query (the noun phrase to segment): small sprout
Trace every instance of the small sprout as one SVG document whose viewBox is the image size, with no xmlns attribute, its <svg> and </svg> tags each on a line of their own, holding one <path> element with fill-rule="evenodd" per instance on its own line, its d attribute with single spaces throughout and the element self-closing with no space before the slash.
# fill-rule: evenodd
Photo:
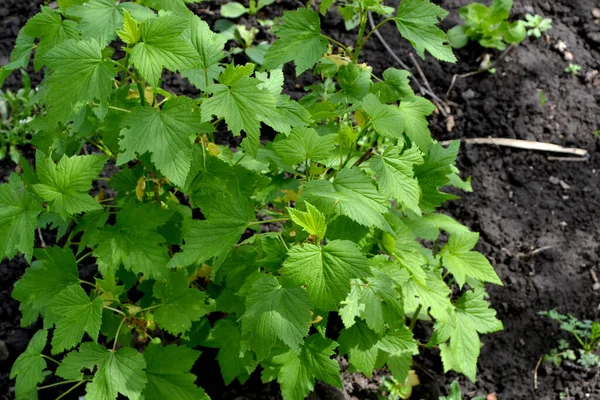
<svg viewBox="0 0 600 400">
<path fill-rule="evenodd" d="M 581 66 L 577 64 L 569 63 L 568 67 L 565 68 L 564 71 L 565 72 L 570 74 L 571 75 L 575 76 L 579 74 L 582 69 L 582 67 Z"/>
<path fill-rule="evenodd" d="M 539 90 L 539 95 L 541 107 L 544 108 L 547 102 L 547 100 L 545 94 L 543 90 Z"/>
<path fill-rule="evenodd" d="M 534 15 L 528 14 L 525 16 L 526 22 L 525 20 L 524 25 L 527 30 L 527 36 L 533 36 L 537 38 L 540 38 L 542 34 L 552 28 L 552 20 L 549 18 L 544 18 L 539 15 Z"/>
</svg>

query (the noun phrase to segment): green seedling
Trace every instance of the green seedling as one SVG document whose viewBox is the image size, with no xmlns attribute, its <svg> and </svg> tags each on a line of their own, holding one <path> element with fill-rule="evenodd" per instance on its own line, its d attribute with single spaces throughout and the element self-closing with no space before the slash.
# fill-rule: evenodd
<svg viewBox="0 0 600 400">
<path fill-rule="evenodd" d="M 235 19 L 247 14 L 254 16 L 263 8 L 274 3 L 276 0 L 249 0 L 249 5 L 250 6 L 246 7 L 240 3 L 234 1 L 232 2 L 228 2 L 221 6 L 220 12 L 222 17 Z"/>
<path fill-rule="evenodd" d="M 582 67 L 581 66 L 577 64 L 569 63 L 567 67 L 563 71 L 573 76 L 577 76 L 580 72 L 582 69 Z"/>
<path fill-rule="evenodd" d="M 533 36 L 537 38 L 540 38 L 542 34 L 552 28 L 552 20 L 549 18 L 544 18 L 540 15 L 536 15 L 526 14 L 525 19 L 524 25 L 527 30 L 527 36 Z"/>
<path fill-rule="evenodd" d="M 507 44 L 517 44 L 523 41 L 527 34 L 524 21 L 508 22 L 509 15 L 513 4 L 512 0 L 493 0 L 489 7 L 479 3 L 472 3 L 459 9 L 459 14 L 464 21 L 464 25 L 459 25 L 452 28 L 448 31 L 448 39 L 453 48 L 461 48 L 467 45 L 468 41 L 477 41 L 483 48 L 492 48 L 500 50 L 504 50 Z"/>
<path fill-rule="evenodd" d="M 453 381 L 450 386 L 450 388 L 449 395 L 440 397 L 439 400 L 463 400 L 462 393 L 458 381 Z M 472 398 L 470 399 L 472 400 L 485 400 L 485 396 L 477 396 Z"/>
<path fill-rule="evenodd" d="M 554 310 L 541 312 L 540 315 L 547 317 L 555 321 L 560 322 L 560 328 L 566 332 L 570 333 L 576 341 L 580 348 L 572 351 L 570 343 L 563 339 L 560 340 L 557 348 L 551 350 L 544 358 L 544 360 L 558 366 L 565 360 L 574 361 L 587 368 L 600 366 L 600 357 L 597 353 L 600 342 L 600 324 L 596 321 L 586 320 L 580 321 L 570 314 L 561 314 Z"/>
<path fill-rule="evenodd" d="M 36 91 L 31 86 L 30 80 L 25 70 L 21 70 L 22 82 L 22 87 L 15 92 L 8 90 L 0 90 L 0 161 L 8 157 L 15 163 L 19 165 L 20 159 L 20 153 L 17 146 L 20 146 L 30 142 L 32 138 L 35 134 L 35 130 L 30 125 L 38 113 L 39 110 L 36 104 Z"/>
</svg>

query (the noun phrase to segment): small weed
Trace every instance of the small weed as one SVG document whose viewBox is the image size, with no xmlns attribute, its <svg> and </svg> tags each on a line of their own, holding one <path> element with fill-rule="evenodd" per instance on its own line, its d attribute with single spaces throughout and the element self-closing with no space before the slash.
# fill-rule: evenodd
<svg viewBox="0 0 600 400">
<path fill-rule="evenodd" d="M 561 329 L 572 334 L 580 348 L 575 350 L 571 349 L 570 343 L 563 339 L 559 340 L 558 347 L 551 350 L 548 354 L 544 356 L 544 361 L 553 363 L 557 368 L 565 360 L 573 361 L 586 368 L 600 366 L 600 356 L 595 353 L 600 343 L 600 325 L 597 321 L 585 320 L 581 321 L 569 314 L 565 315 L 559 313 L 555 310 L 540 312 L 540 315 L 547 317 L 555 321 L 560 322 Z"/>
<path fill-rule="evenodd" d="M 582 69 L 582 67 L 581 66 L 577 64 L 569 63 L 568 67 L 565 68 L 564 71 L 565 72 L 571 75 L 575 76 L 579 74 Z"/>
<path fill-rule="evenodd" d="M 524 25 L 527 30 L 527 36 L 533 36 L 537 38 L 540 38 L 542 34 L 552 28 L 552 20 L 549 18 L 544 18 L 539 15 L 534 15 L 528 14 L 525 16 L 526 22 L 525 20 Z"/>
</svg>

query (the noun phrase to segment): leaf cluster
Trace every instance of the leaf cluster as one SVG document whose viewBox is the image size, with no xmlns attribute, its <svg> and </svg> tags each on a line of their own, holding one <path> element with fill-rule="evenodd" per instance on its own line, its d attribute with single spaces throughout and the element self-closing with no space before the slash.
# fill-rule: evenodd
<svg viewBox="0 0 600 400">
<path fill-rule="evenodd" d="M 569 342 L 563 339 L 559 340 L 559 346 L 553 349 L 544 357 L 544 361 L 553 363 L 555 366 L 559 366 L 565 360 L 575 361 L 582 366 L 589 368 L 600 365 L 600 356 L 596 353 L 600 344 L 600 322 L 589 320 L 579 320 L 571 314 L 561 314 L 554 310 L 540 312 L 540 315 L 547 317 L 560 323 L 560 328 L 564 331 L 570 333 L 575 340 L 579 347 L 576 351 L 572 350 Z"/>
<path fill-rule="evenodd" d="M 46 71 L 40 91 L 39 139 L 34 165 L 27 162 L 0 187 L 0 257 L 14 258 L 20 253 L 30 265 L 11 295 L 20 302 L 23 327 L 41 321 L 40 328 L 12 368 L 18 399 L 36 398 L 51 375 L 70 391 L 81 385 L 90 399 L 200 399 L 208 397 L 195 383 L 200 349 L 215 348 L 224 383 L 245 382 L 256 370 L 264 382 L 277 381 L 286 400 L 304 399 L 318 380 L 341 387 L 340 369 L 334 355 L 348 356 L 350 368 L 368 376 L 385 365 L 399 382 L 406 382 L 419 346 L 439 346 L 445 370 L 456 370 L 475 380 L 481 335 L 503 328 L 486 298 L 484 283 L 502 284 L 488 260 L 474 249 L 480 236 L 436 209 L 455 197 L 446 187 L 472 190 L 455 166 L 459 142 L 444 146 L 432 139 L 427 120 L 435 105 L 412 92 L 409 72 L 390 68 L 379 77 L 360 57 L 360 50 L 372 33 L 365 33 L 368 12 L 382 13 L 423 57 L 426 51 L 443 60 L 455 60 L 444 34 L 436 25 L 447 12 L 426 0 L 404 0 L 397 10 L 390 10 L 379 1 L 323 2 L 320 13 L 331 7 L 350 7 L 360 21 L 356 43 L 351 47 L 321 33 L 321 15 L 308 7 L 286 12 L 272 28 L 278 38 L 265 54 L 263 65 L 235 63 L 223 37 L 186 8 L 192 0 L 146 0 L 133 2 L 61 0 L 57 9 L 44 6 L 24 27 L 4 73 L 24 66 L 32 55 L 34 68 Z M 298 75 L 311 69 L 315 81 L 298 101 L 285 94 L 282 65 L 293 61 Z M 183 76 L 198 90 L 195 96 L 175 95 L 168 90 L 165 71 Z M 427 343 L 412 332 L 417 320 L 430 321 L 434 333 Z M 33 248 L 38 228 L 55 235 L 45 248 Z M 240 147 L 222 145 L 235 136 L 242 138 Z M 335 330 L 328 323 L 339 317 L 342 322 Z"/>
<path fill-rule="evenodd" d="M 464 20 L 464 24 L 455 26 L 448 31 L 448 39 L 453 48 L 461 48 L 466 46 L 469 41 L 475 41 L 485 48 L 491 48 L 504 51 L 506 44 L 517 44 L 521 42 L 528 36 L 540 37 L 541 33 L 551 29 L 551 20 L 538 16 L 526 15 L 526 20 L 517 20 L 513 22 L 508 21 L 513 0 L 493 0 L 489 7 L 483 4 L 474 2 L 462 7 L 459 11 L 460 17 Z"/>
</svg>

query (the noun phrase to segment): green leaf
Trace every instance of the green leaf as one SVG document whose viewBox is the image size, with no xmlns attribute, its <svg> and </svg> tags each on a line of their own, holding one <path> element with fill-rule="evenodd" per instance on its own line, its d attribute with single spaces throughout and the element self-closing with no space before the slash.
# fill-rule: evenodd
<svg viewBox="0 0 600 400">
<path fill-rule="evenodd" d="M 388 275 L 374 269 L 372 269 L 374 276 L 367 278 L 365 283 L 359 280 L 354 281 L 349 295 L 345 301 L 346 305 L 338 311 L 346 327 L 352 326 L 355 322 L 355 317 L 360 317 L 364 319 L 369 327 L 377 333 L 382 334 L 386 325 L 392 327 L 398 327 L 404 323 L 404 308 L 400 291 L 394 286 L 393 282 Z"/>
<path fill-rule="evenodd" d="M 303 211 L 293 208 L 287 208 L 288 213 L 292 221 L 303 228 L 308 233 L 311 235 L 315 235 L 318 243 L 325 235 L 327 226 L 324 215 L 316 208 L 309 203 L 305 203 L 307 211 Z"/>
<path fill-rule="evenodd" d="M 282 394 L 286 400 L 304 400 L 314 389 L 314 384 L 316 379 L 337 387 L 342 388 L 339 364 L 331 358 L 338 343 L 325 338 L 319 334 L 313 334 L 306 339 L 301 349 L 299 354 L 292 350 L 274 357 L 272 362 L 280 367 L 276 378 L 281 387 Z"/>
<path fill-rule="evenodd" d="M 37 398 L 37 385 L 43 381 L 45 376 L 44 371 L 47 366 L 45 359 L 41 355 L 47 342 L 47 330 L 38 330 L 31 339 L 25 351 L 17 358 L 12 367 L 10 373 L 10 379 L 16 379 L 15 394 L 17 399 Z"/>
<path fill-rule="evenodd" d="M 340 346 L 339 352 L 343 355 L 347 354 L 352 368 L 361 372 L 368 377 L 370 377 L 375 367 L 379 350 L 377 346 L 379 338 L 373 331 L 369 329 L 363 321 L 358 321 L 349 328 L 343 329 L 338 339 Z"/>
<path fill-rule="evenodd" d="M 141 38 L 141 34 L 140 30 L 139 25 L 135 19 L 130 15 L 129 11 L 125 11 L 123 17 L 123 21 L 122 30 L 116 31 L 120 39 L 127 44 L 130 45 L 136 44 Z"/>
<path fill-rule="evenodd" d="M 345 299 L 350 290 L 350 283 L 352 279 L 367 277 L 369 272 L 367 259 L 351 241 L 335 240 L 323 247 L 307 244 L 303 246 L 297 245 L 291 248 L 288 253 L 288 257 L 280 272 L 287 279 L 297 285 L 305 285 L 310 299 L 315 307 L 320 310 L 327 311 L 337 310 L 340 302 Z"/>
<path fill-rule="evenodd" d="M 211 31 L 207 23 L 195 16 L 191 18 L 190 37 L 190 41 L 200 56 L 199 64 L 198 68 L 182 71 L 182 76 L 186 77 L 191 83 L 202 91 L 206 91 L 208 85 L 212 84 L 222 70 L 219 63 L 225 56 L 223 49 L 226 42 L 224 37 Z"/>
<path fill-rule="evenodd" d="M 399 70 L 395 68 L 388 68 L 383 73 L 383 82 L 375 82 L 371 87 L 371 93 L 374 93 L 382 103 L 386 103 L 395 102 L 403 97 L 410 96 L 414 96 L 414 93 L 410 85 L 409 78 L 411 76 L 410 72 L 403 70 Z"/>
<path fill-rule="evenodd" d="M 465 292 L 456 303 L 456 311 L 446 320 L 436 322 L 436 331 L 439 325 L 446 325 L 445 329 L 450 338 L 450 344 L 441 344 L 440 349 L 445 371 L 452 369 L 466 375 L 471 381 L 476 381 L 477 360 L 480 353 L 480 341 L 478 333 L 488 333 L 503 329 L 502 323 L 496 319 L 496 313 L 483 298 L 484 294 L 483 290 Z"/>
<path fill-rule="evenodd" d="M 462 395 L 460 387 L 458 381 L 453 381 L 450 386 L 449 396 L 443 396 L 438 400 L 462 400 Z"/>
<path fill-rule="evenodd" d="M 315 180 L 306 183 L 299 201 L 308 201 L 329 216 L 336 216 L 345 215 L 360 224 L 369 227 L 374 226 L 387 231 L 392 230 L 382 214 L 387 214 L 389 205 L 386 197 L 379 193 L 373 183 L 372 179 L 358 168 L 340 170 L 333 181 Z"/>
<path fill-rule="evenodd" d="M 0 87 L 2 87 L 6 78 L 15 70 L 22 68 L 26 69 L 29 63 L 30 57 L 35 44 L 35 38 L 26 34 L 24 27 L 18 33 L 14 47 L 10 55 L 9 62 L 1 67 L 0 68 Z"/>
<path fill-rule="evenodd" d="M 353 103 L 362 101 L 369 92 L 371 85 L 371 68 L 360 66 L 354 63 L 341 66 L 338 75 L 338 82 L 341 89 L 340 94 L 344 96 L 344 102 Z"/>
<path fill-rule="evenodd" d="M 23 253 L 26 259 L 30 262 L 33 254 L 34 236 L 34 232 L 37 226 L 38 215 L 42 212 L 43 208 L 26 189 L 19 175 L 11 174 L 8 183 L 0 185 L 0 258 L 8 257 L 10 260 L 19 252 Z"/>
<path fill-rule="evenodd" d="M 106 163 L 106 157 L 99 155 L 71 156 L 73 157 L 63 156 L 56 165 L 50 157 L 46 157 L 38 151 L 36 158 L 37 173 L 40 183 L 34 185 L 35 192 L 45 201 L 49 202 L 48 209 L 56 213 L 66 220 L 72 214 L 102 209 L 101 205 L 88 194 L 93 179 L 97 178 Z"/>
<path fill-rule="evenodd" d="M 337 140 L 337 135 L 332 135 L 320 136 L 315 129 L 302 127 L 292 129 L 290 136 L 282 140 L 277 141 L 273 145 L 274 150 L 278 153 L 284 163 L 289 164 L 298 164 L 307 160 L 326 163 L 335 147 Z"/>
<path fill-rule="evenodd" d="M 448 15 L 448 12 L 436 5 L 429 2 L 429 0 L 405 0 L 399 5 L 395 19 L 396 24 L 400 34 L 412 44 L 418 54 L 423 58 L 425 49 L 429 52 L 436 58 L 443 61 L 452 62 L 456 62 L 456 58 L 453 53 L 451 47 L 446 43 L 447 39 L 445 33 L 435 25 L 442 19 Z"/>
<path fill-rule="evenodd" d="M 241 4 L 237 2 L 229 2 L 222 5 L 220 11 L 222 17 L 227 18 L 237 18 L 249 12 L 249 9 L 245 7 Z"/>
<path fill-rule="evenodd" d="M 466 33 L 466 26 L 458 25 L 448 30 L 447 35 L 449 44 L 454 48 L 459 49 L 465 47 L 468 43 L 469 37 Z"/>
<path fill-rule="evenodd" d="M 478 333 L 483 334 L 499 331 L 503 329 L 503 323 L 496 318 L 496 311 L 490 308 L 488 302 L 484 298 L 485 292 L 480 289 L 479 290 L 469 291 L 465 292 L 457 301 L 455 305 L 457 311 L 462 319 L 470 319 Z"/>
<path fill-rule="evenodd" d="M 102 320 L 103 298 L 97 297 L 91 300 L 79 284 L 69 286 L 60 292 L 47 306 L 47 310 L 61 318 L 56 322 L 52 342 L 52 354 L 58 354 L 64 350 L 68 350 L 78 345 L 82 340 L 85 332 L 96 342 L 97 342 Z"/>
<path fill-rule="evenodd" d="M 181 253 L 177 253 L 170 263 L 170 267 L 186 266 L 196 263 L 202 263 L 214 257 L 224 256 L 238 241 L 251 222 L 256 220 L 254 207 L 248 196 L 241 193 L 234 170 L 228 165 L 220 161 L 209 160 L 207 164 L 207 170 L 196 179 L 202 183 L 191 194 L 193 204 L 200 205 L 206 220 L 194 221 L 189 232 L 184 236 L 185 242 Z"/>
<path fill-rule="evenodd" d="M 153 291 L 155 297 L 161 300 L 162 304 L 154 312 L 154 317 L 157 324 L 169 332 L 175 335 L 188 331 L 191 327 L 193 321 L 196 321 L 208 313 L 214 310 L 214 302 L 210 301 L 207 305 L 207 299 L 206 294 L 195 288 L 190 288 L 190 283 L 184 271 L 177 271 L 169 274 L 166 284 L 155 282 Z"/>
<path fill-rule="evenodd" d="M 236 323 L 229 319 L 221 319 L 216 322 L 208 338 L 202 343 L 203 347 L 220 348 L 217 358 L 221 371 L 223 379 L 226 385 L 230 384 L 236 377 L 242 384 L 248 379 L 250 374 L 255 369 L 257 364 L 252 353 L 245 348 L 242 348 L 240 327 Z"/>
<path fill-rule="evenodd" d="M 404 326 L 395 330 L 391 330 L 386 333 L 377 344 L 377 347 L 391 356 L 399 356 L 405 353 L 411 354 L 411 355 L 419 353 L 417 341 L 413 337 L 413 333 Z"/>
<path fill-rule="evenodd" d="M 72 352 L 64 359 L 59 368 L 60 376 L 75 377 L 78 371 L 85 369 L 92 371 L 96 365 L 97 369 L 91 382 L 86 385 L 86 400 L 115 400 L 119 393 L 132 400 L 143 400 L 142 392 L 148 381 L 144 372 L 146 365 L 143 355 L 133 348 L 127 347 L 114 351 L 108 350 L 100 345 L 90 342 L 86 342 L 81 345 L 78 352 Z"/>
<path fill-rule="evenodd" d="M 83 33 L 83 39 L 93 39 L 97 40 L 101 47 L 104 47 L 116 38 L 116 30 L 122 27 L 123 23 L 123 12 L 113 0 L 90 0 L 81 5 L 74 5 L 66 10 L 66 14 L 75 17 L 80 18 L 79 27 Z"/>
<path fill-rule="evenodd" d="M 192 163 L 193 141 L 189 139 L 201 129 L 199 112 L 195 107 L 192 99 L 185 97 L 176 97 L 166 102 L 162 109 L 147 106 L 134 108 L 123 123 L 129 127 L 122 130 L 119 144 L 122 150 L 118 157 L 118 163 L 122 164 L 135 158 L 137 154 L 141 155 L 150 151 L 152 161 L 163 175 L 177 185 L 184 185 Z"/>
<path fill-rule="evenodd" d="M 436 240 L 440 234 L 440 229 L 450 234 L 458 234 L 468 232 L 470 232 L 468 228 L 461 224 L 451 217 L 447 215 L 438 213 L 432 213 L 413 220 L 409 219 L 403 219 L 403 221 L 414 233 L 418 237 L 425 240 Z"/>
<path fill-rule="evenodd" d="M 383 137 L 397 139 L 401 139 L 405 120 L 400 112 L 399 113 L 398 107 L 382 104 L 374 94 L 369 94 L 362 100 L 362 107 L 365 112 L 370 118 L 371 125 L 373 129 L 377 133 Z"/>
<path fill-rule="evenodd" d="M 20 309 L 23 314 L 21 321 L 22 326 L 28 326 L 37 319 L 40 313 L 44 315 L 47 306 L 60 292 L 71 285 L 79 284 L 78 270 L 75 258 L 70 249 L 63 249 L 56 247 L 48 247 L 44 249 L 35 249 L 34 254 L 37 259 L 16 284 L 12 293 L 12 297 L 20 302 Z"/>
<path fill-rule="evenodd" d="M 130 53 L 130 60 L 143 77 L 151 86 L 155 87 L 159 84 L 163 67 L 174 72 L 187 70 L 197 67 L 200 61 L 199 53 L 185 37 L 184 32 L 189 28 L 189 18 L 168 15 L 150 19 L 140 25 L 142 42 L 137 43 Z"/>
<path fill-rule="evenodd" d="M 265 88 L 259 89 L 260 80 L 249 77 L 253 69 L 253 63 L 241 67 L 230 64 L 218 79 L 220 83 L 209 86 L 207 90 L 213 94 L 210 98 L 204 101 L 202 105 L 202 121 L 209 121 L 212 115 L 225 119 L 229 130 L 237 137 L 243 129 L 247 135 L 242 144 L 246 151 L 252 155 L 256 155 L 260 140 L 260 121 L 266 122 L 270 118 L 277 118 L 276 105 L 276 98 Z"/>
<path fill-rule="evenodd" d="M 429 271 L 425 271 L 425 278 L 422 284 L 417 283 L 414 279 L 410 280 L 402 287 L 405 301 L 405 309 L 407 313 L 416 309 L 419 303 L 422 305 L 424 310 L 428 310 L 435 319 L 448 319 L 453 307 L 450 299 L 451 291 L 439 274 Z"/>
<path fill-rule="evenodd" d="M 44 60 L 51 72 L 44 84 L 48 89 L 43 101 L 49 109 L 49 117 L 54 121 L 64 122 L 68 120 L 77 104 L 81 102 L 90 103 L 97 101 L 106 106 L 113 87 L 112 83 L 115 73 L 114 67 L 110 61 L 104 59 L 102 55 L 102 48 L 94 39 L 89 40 L 68 40 L 59 44 L 46 53 Z"/>
<path fill-rule="evenodd" d="M 474 278 L 481 281 L 502 285 L 502 283 L 489 261 L 480 253 L 472 250 L 479 239 L 479 233 L 466 232 L 451 235 L 447 243 L 441 250 L 442 263 L 453 275 L 460 286 L 463 286 L 468 278 Z"/>
<path fill-rule="evenodd" d="M 199 351 L 193 350 L 183 346 L 178 346 L 173 344 L 163 347 L 159 344 L 151 343 L 146 349 L 144 353 L 144 357 L 147 366 L 145 372 L 148 382 L 144 391 L 144 398 L 148 400 L 161 400 L 165 399 L 180 400 L 209 400 L 209 398 L 203 390 L 195 385 L 196 376 L 189 372 L 200 355 Z"/>
<path fill-rule="evenodd" d="M 58 11 L 52 9 L 46 6 L 41 6 L 41 12 L 32 17 L 27 23 L 24 28 L 24 33 L 30 37 L 40 39 L 36 49 L 34 64 L 36 70 L 40 69 L 46 61 L 45 56 L 49 50 L 68 39 L 79 39 L 80 32 L 78 28 L 78 24 L 74 21 L 63 19 Z"/>
<path fill-rule="evenodd" d="M 421 214 L 419 203 L 421 193 L 418 180 L 414 176 L 414 166 L 423 164 L 423 158 L 422 154 L 417 147 L 413 145 L 413 147 L 406 149 L 401 155 L 398 147 L 390 147 L 386 149 L 382 155 L 375 156 L 370 160 L 369 164 L 375 175 L 380 189 L 386 196 L 390 196 L 401 205 L 409 209 L 418 215 Z"/>
<path fill-rule="evenodd" d="M 421 210 L 425 213 L 434 212 L 436 208 L 446 201 L 457 198 L 456 196 L 441 192 L 439 189 L 449 184 L 450 180 L 450 176 L 453 172 L 453 168 L 458 151 L 459 145 L 459 141 L 453 141 L 447 149 L 436 143 L 430 147 L 422 165 L 415 166 L 415 175 L 419 182 L 421 188 L 422 194 L 420 205 Z"/>
<path fill-rule="evenodd" d="M 422 151 L 426 151 L 432 143 L 431 134 L 426 117 L 435 110 L 435 106 L 428 100 L 419 96 L 410 96 L 402 99 L 399 109 L 402 122 L 398 126 L 399 131 L 405 132 L 413 142 L 417 144 Z"/>
<path fill-rule="evenodd" d="M 246 311 L 241 317 L 243 335 L 247 338 L 250 348 L 255 351 L 259 360 L 266 358 L 275 344 L 280 340 L 297 353 L 300 351 L 300 346 L 303 342 L 304 337 L 308 334 L 311 318 L 311 303 L 305 289 L 297 287 L 293 288 L 283 286 L 272 276 L 265 276 L 255 281 L 246 298 Z"/>
<path fill-rule="evenodd" d="M 294 60 L 296 67 L 296 75 L 298 76 L 303 72 L 315 65 L 328 50 L 328 44 L 327 40 L 321 33 L 320 21 L 318 13 L 312 11 L 304 8 L 298 10 L 285 12 L 281 20 L 283 24 L 272 28 L 279 37 L 269 49 L 265 58 L 264 68 L 268 69 L 272 69 L 276 68 L 280 65 Z"/>
<path fill-rule="evenodd" d="M 169 258 L 166 241 L 158 232 L 157 228 L 167 222 L 172 214 L 161 209 L 154 204 L 138 203 L 131 201 L 125 203 L 116 218 L 116 224 L 112 226 L 106 226 L 94 233 L 90 239 L 99 268 L 103 274 L 109 270 L 116 271 L 122 263 L 127 270 L 142 274 L 147 278 L 160 279 L 166 277 Z"/>
</svg>

